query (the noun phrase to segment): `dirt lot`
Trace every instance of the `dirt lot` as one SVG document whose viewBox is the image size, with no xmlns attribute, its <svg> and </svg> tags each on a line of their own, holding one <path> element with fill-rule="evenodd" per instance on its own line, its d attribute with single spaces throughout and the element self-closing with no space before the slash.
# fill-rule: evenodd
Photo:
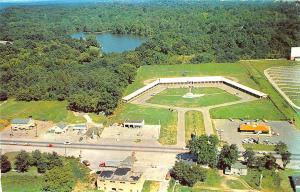
<svg viewBox="0 0 300 192">
<path fill-rule="evenodd" d="M 43 135 L 47 132 L 49 128 L 53 126 L 53 124 L 52 122 L 44 121 L 36 121 L 35 119 L 35 123 L 37 124 L 37 128 L 38 129 L 34 128 L 30 130 L 22 130 L 12 131 L 10 125 L 3 130 L 0 134 L 1 138 L 3 139 L 7 138 L 14 139 L 12 138 L 19 139 L 39 139 L 41 135 Z M 35 136 L 38 135 L 38 137 Z"/>
<path fill-rule="evenodd" d="M 113 126 L 105 128 L 104 129 L 101 135 L 101 138 L 108 138 L 119 139 L 138 140 L 157 140 L 159 137 L 160 129 L 160 125 L 146 125 L 142 128 L 126 128 L 119 126 Z"/>
</svg>

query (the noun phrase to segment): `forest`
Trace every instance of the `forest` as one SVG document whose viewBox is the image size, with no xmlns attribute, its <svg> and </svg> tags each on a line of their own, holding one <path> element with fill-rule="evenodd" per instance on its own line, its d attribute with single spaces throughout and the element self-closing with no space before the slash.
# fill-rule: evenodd
<svg viewBox="0 0 300 192">
<path fill-rule="evenodd" d="M 300 45 L 300 2 L 219 2 L 215 1 L 191 2 L 169 1 L 162 3 L 156 1 L 151 3 L 107 3 L 71 5 L 54 5 L 11 7 L 1 11 L 0 16 L 0 41 L 9 41 L 13 43 L 0 44 L 0 99 L 14 98 L 18 100 L 68 100 L 70 109 L 75 111 L 112 113 L 120 100 L 124 89 L 133 81 L 138 67 L 143 65 L 192 63 L 197 64 L 212 62 L 226 63 L 245 59 L 288 58 L 291 46 Z M 133 51 L 109 54 L 101 53 L 100 46 L 92 32 L 108 32 L 116 34 L 131 34 L 146 37 L 146 42 Z M 70 34 L 81 31 L 91 33 L 86 40 L 71 39 Z"/>
</svg>

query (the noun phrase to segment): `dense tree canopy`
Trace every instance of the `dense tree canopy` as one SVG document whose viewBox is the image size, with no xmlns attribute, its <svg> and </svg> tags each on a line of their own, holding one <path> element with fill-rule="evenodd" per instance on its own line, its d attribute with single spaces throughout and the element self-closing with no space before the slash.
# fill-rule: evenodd
<svg viewBox="0 0 300 192">
<path fill-rule="evenodd" d="M 291 46 L 300 45 L 300 7 L 298 2 L 223 2 L 207 1 L 203 2 L 169 1 L 162 3 L 154 1 L 151 5 L 146 3 L 131 4 L 119 3 L 102 3 L 90 5 L 72 6 L 41 6 L 8 8 L 0 13 L 0 40 L 12 41 L 13 44 L 0 45 L 0 89 L 1 100 L 6 100 L 7 96 L 26 101 L 37 100 L 68 100 L 70 109 L 79 111 L 112 113 L 122 95 L 124 87 L 133 81 L 137 67 L 147 64 L 173 64 L 185 62 L 195 63 L 210 62 L 227 62 L 242 59 L 269 58 L 287 57 Z M 103 54 L 98 51 L 101 47 L 96 41 L 94 35 L 88 35 L 86 40 L 79 40 L 71 39 L 70 34 L 78 31 L 89 32 L 102 32 L 107 31 L 118 34 L 133 34 L 147 37 L 147 41 L 140 47 L 133 51 L 117 54 Z M 182 61 L 181 56 L 189 59 Z"/>
</svg>

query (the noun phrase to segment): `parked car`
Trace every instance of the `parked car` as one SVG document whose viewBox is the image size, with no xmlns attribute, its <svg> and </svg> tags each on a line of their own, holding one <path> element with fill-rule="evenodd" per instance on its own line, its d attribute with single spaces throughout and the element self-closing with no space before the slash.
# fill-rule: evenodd
<svg viewBox="0 0 300 192">
<path fill-rule="evenodd" d="M 68 141 L 65 141 L 64 144 L 65 145 L 69 145 L 72 144 Z"/>
<path fill-rule="evenodd" d="M 106 165 L 106 163 L 104 162 L 100 162 L 99 165 L 99 167 L 105 167 Z"/>
<path fill-rule="evenodd" d="M 90 162 L 87 160 L 83 160 L 82 163 L 86 166 L 90 166 Z"/>
<path fill-rule="evenodd" d="M 233 122 L 234 120 L 231 118 L 229 118 L 229 121 Z"/>
</svg>

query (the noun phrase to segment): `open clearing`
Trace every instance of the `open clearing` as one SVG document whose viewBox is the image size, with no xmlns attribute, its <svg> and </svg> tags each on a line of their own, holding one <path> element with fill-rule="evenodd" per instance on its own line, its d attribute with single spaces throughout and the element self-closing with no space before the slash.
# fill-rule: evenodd
<svg viewBox="0 0 300 192">
<path fill-rule="evenodd" d="M 193 94 L 204 94 L 203 96 L 195 98 L 183 98 L 183 94 L 184 95 L 189 92 L 189 88 L 173 88 L 167 89 L 150 98 L 147 102 L 157 104 L 158 104 L 181 107 L 198 107 L 214 105 L 235 101 L 239 100 L 240 98 L 233 95 L 221 89 L 213 87 L 205 87 L 201 88 L 193 88 L 192 91 Z"/>
<path fill-rule="evenodd" d="M 31 115 L 33 119 L 57 122 L 80 123 L 86 122 L 85 121 L 84 117 L 79 117 L 75 116 L 72 112 L 67 110 L 67 102 L 59 101 L 33 101 L 29 102 L 23 101 L 18 101 L 10 100 L 4 104 L 0 106 L 0 119 L 5 119 L 10 120 L 16 118 L 27 118 Z"/>
<path fill-rule="evenodd" d="M 191 139 L 191 135 L 193 134 L 196 135 L 200 135 L 205 134 L 205 129 L 203 120 L 203 116 L 201 112 L 197 111 L 189 111 L 185 113 L 185 140 L 187 144 L 187 141 Z"/>
<path fill-rule="evenodd" d="M 119 107 L 114 115 L 110 117 L 110 121 L 113 122 L 122 122 L 125 120 L 138 120 L 142 119 L 145 120 L 145 124 L 149 124 L 156 125 L 160 124 L 161 125 L 160 136 L 160 140 L 159 138 L 160 143 L 165 144 L 176 144 L 177 132 L 176 126 L 177 124 L 177 114 L 174 110 L 173 112 L 166 109 L 164 109 L 149 107 L 140 106 L 132 104 L 125 104 L 121 106 L 119 106 Z"/>
<path fill-rule="evenodd" d="M 222 119 L 233 118 L 237 119 L 241 118 L 250 119 L 258 119 L 279 120 L 285 120 L 285 116 L 276 108 L 270 100 L 266 99 L 262 99 L 260 100 L 252 101 L 244 103 L 227 106 L 213 109 L 210 112 L 213 119 Z"/>
</svg>

